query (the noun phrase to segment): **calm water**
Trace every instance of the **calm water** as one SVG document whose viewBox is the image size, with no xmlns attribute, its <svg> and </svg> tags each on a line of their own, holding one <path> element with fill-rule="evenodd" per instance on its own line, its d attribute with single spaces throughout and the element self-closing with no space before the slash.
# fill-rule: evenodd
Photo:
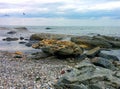
<svg viewBox="0 0 120 89">
<path fill-rule="evenodd" d="M 105 35 L 116 36 L 120 36 L 120 27 L 111 27 L 97 26 L 79 26 L 81 27 L 68 26 L 64 27 L 66 26 L 48 26 L 52 29 L 46 29 L 46 26 L 39 26 L 41 27 L 37 26 L 35 27 L 33 26 L 29 27 L 27 27 L 30 31 L 35 32 L 51 33 L 63 34 L 78 35 L 94 35 L 98 34 Z"/>
</svg>

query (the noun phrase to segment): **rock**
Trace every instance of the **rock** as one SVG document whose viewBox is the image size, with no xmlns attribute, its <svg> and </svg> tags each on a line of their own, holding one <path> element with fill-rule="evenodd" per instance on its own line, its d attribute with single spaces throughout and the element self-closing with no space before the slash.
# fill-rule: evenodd
<svg viewBox="0 0 120 89">
<path fill-rule="evenodd" d="M 112 46 L 112 48 L 120 48 L 120 37 L 116 37 L 104 36 L 100 35 L 102 36 L 95 36 L 92 38 L 97 39 L 101 41 L 102 40 L 107 42 L 111 44 Z"/>
<path fill-rule="evenodd" d="M 17 32 L 15 31 L 11 31 L 7 32 L 7 34 L 15 34 Z"/>
<path fill-rule="evenodd" d="M 120 37 L 115 37 L 109 36 L 101 35 L 102 37 L 110 41 L 120 41 Z"/>
<path fill-rule="evenodd" d="M 23 40 L 24 38 L 25 37 L 20 37 L 20 40 Z"/>
<path fill-rule="evenodd" d="M 76 88 L 77 89 L 106 89 L 111 87 L 111 89 L 118 89 L 120 86 L 120 78 L 119 78 L 115 76 L 114 75 L 113 71 L 111 70 L 96 66 L 92 64 L 87 60 L 85 60 L 81 62 L 73 68 L 72 67 L 72 71 L 70 72 L 66 72 L 62 77 L 57 80 L 59 81 L 55 84 L 57 87 L 61 87 L 57 89 L 76 89 L 73 87 L 75 86 Z M 79 84 L 80 85 L 83 84 L 84 88 L 79 88 Z M 67 88 L 65 88 L 66 86 L 67 84 Z M 71 87 L 72 84 L 72 88 Z"/>
<path fill-rule="evenodd" d="M 86 57 L 87 59 L 87 55 L 85 54 L 83 54 L 78 56 L 75 58 L 79 61 L 81 61 L 85 59 Z"/>
<path fill-rule="evenodd" d="M 40 52 L 35 52 L 37 53 L 32 53 L 30 57 L 28 58 L 37 60 L 49 57 L 49 55 L 44 54 L 46 53 Z"/>
<path fill-rule="evenodd" d="M 39 33 L 41 34 L 35 34 L 31 35 L 30 40 L 39 40 L 40 41 L 44 39 L 49 39 L 60 40 L 66 37 L 65 35 L 55 34 L 43 33 Z"/>
<path fill-rule="evenodd" d="M 100 57 L 110 60 L 115 61 L 119 61 L 119 58 L 115 57 L 117 56 L 106 54 L 101 52 L 96 56 Z"/>
<path fill-rule="evenodd" d="M 0 27 L 0 30 L 11 30 L 9 28 L 5 27 Z"/>
<path fill-rule="evenodd" d="M 117 69 L 115 67 L 110 60 L 104 58 L 98 57 L 94 57 L 96 58 L 91 59 L 91 61 L 94 65 L 102 67 L 113 70 Z"/>
<path fill-rule="evenodd" d="M 117 41 L 112 41 L 108 42 L 111 43 L 112 47 L 115 48 L 120 48 L 120 40 L 119 42 Z"/>
<path fill-rule="evenodd" d="M 19 38 L 14 38 L 8 37 L 2 40 L 5 41 L 17 41 L 18 39 Z"/>
<path fill-rule="evenodd" d="M 109 43 L 103 40 L 94 39 L 93 37 L 83 36 L 79 37 L 71 37 L 71 41 L 76 43 L 76 44 L 89 46 L 87 47 L 90 48 L 98 47 L 98 46 L 102 48 L 112 48 L 112 45 Z"/>
<path fill-rule="evenodd" d="M 30 47 L 37 42 L 35 41 L 29 41 L 29 42 L 25 44 L 25 46 Z"/>
<path fill-rule="evenodd" d="M 32 46 L 32 43 L 26 43 L 25 46 L 30 47 Z"/>
<path fill-rule="evenodd" d="M 22 55 L 24 54 L 20 51 L 17 51 L 13 54 Z"/>
<path fill-rule="evenodd" d="M 100 54 L 100 49 L 102 48 L 99 47 L 95 47 L 97 48 L 94 48 L 90 50 L 87 52 L 86 53 L 87 57 L 95 57 L 99 52 Z"/>
<path fill-rule="evenodd" d="M 22 41 L 20 42 L 18 43 L 20 44 L 25 44 L 27 42 Z"/>
<path fill-rule="evenodd" d="M 34 48 L 38 48 L 37 49 L 41 48 L 43 52 L 47 53 L 48 54 L 54 55 L 61 58 L 61 57 L 65 57 L 63 58 L 74 56 L 72 57 L 79 55 L 81 55 L 83 53 L 83 49 L 77 45 L 69 41 L 64 41 L 50 40 L 43 40 L 31 46 Z"/>
<path fill-rule="evenodd" d="M 44 29 L 51 29 L 53 28 L 47 27 Z"/>
<path fill-rule="evenodd" d="M 16 27 L 15 29 L 23 31 L 28 31 L 26 27 Z"/>
<path fill-rule="evenodd" d="M 18 55 L 14 56 L 14 58 L 22 58 L 22 56 L 21 55 Z"/>
</svg>

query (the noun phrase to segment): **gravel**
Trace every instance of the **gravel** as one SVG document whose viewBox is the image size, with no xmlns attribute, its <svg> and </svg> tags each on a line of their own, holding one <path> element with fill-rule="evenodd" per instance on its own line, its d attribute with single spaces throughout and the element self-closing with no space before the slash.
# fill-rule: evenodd
<svg viewBox="0 0 120 89">
<path fill-rule="evenodd" d="M 16 54 L 7 52 L 2 52 L 1 50 L 0 55 L 0 89 L 54 89 L 54 85 L 58 79 L 63 75 L 59 73 L 63 70 L 70 67 L 66 64 L 66 62 L 62 60 L 59 60 L 54 57 L 53 56 L 38 60 L 33 60 L 27 59 L 26 55 L 22 55 L 21 54 L 22 58 L 15 58 L 13 57 L 17 55 Z"/>
</svg>

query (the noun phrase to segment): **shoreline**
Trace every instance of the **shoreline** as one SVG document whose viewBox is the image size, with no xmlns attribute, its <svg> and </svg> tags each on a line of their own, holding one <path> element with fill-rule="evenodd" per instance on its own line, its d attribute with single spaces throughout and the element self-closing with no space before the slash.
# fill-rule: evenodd
<svg viewBox="0 0 120 89">
<path fill-rule="evenodd" d="M 5 88 L 23 88 L 28 89 L 26 88 L 37 89 L 44 89 L 42 88 L 49 89 L 55 89 L 55 85 L 57 84 L 59 85 L 58 83 L 61 79 L 62 77 L 64 80 L 64 74 L 69 74 L 72 68 L 74 70 L 75 65 L 77 65 L 82 62 L 80 61 L 85 61 L 86 59 L 86 55 L 84 60 L 84 52 L 81 60 L 81 57 L 75 58 L 68 58 L 60 59 L 58 58 L 54 55 L 47 55 L 44 53 L 39 49 L 29 50 L 32 48 L 31 46 L 29 47 L 25 46 L 25 44 L 21 44 L 18 42 L 24 42 L 29 43 L 30 36 L 33 35 L 31 33 L 26 36 L 25 34 L 29 33 L 29 31 L 27 31 L 24 29 L 23 28 L 22 33 L 19 31 L 17 31 L 15 30 L 19 36 L 17 36 L 15 32 L 15 34 L 7 34 L 5 31 L 4 37 L 10 36 L 12 37 L 16 37 L 16 35 L 19 39 L 20 40 L 10 41 L 6 41 L 0 40 L 4 43 L 2 44 L 8 43 L 10 43 L 5 45 L 11 46 L 10 47 L 13 51 L 11 52 L 7 50 L 5 51 L 0 50 L 0 67 L 1 65 L 0 81 L 1 83 L 0 88 L 4 89 Z M 46 34 L 48 38 L 61 38 L 61 35 L 59 34 L 51 34 L 53 35 L 46 33 L 40 33 L 40 40 L 43 36 L 43 38 L 46 38 Z M 103 64 L 106 68 L 107 69 L 108 67 L 109 70 L 114 72 L 114 71 L 110 69 L 114 69 L 114 65 L 110 63 L 109 62 L 110 61 L 100 61 L 100 64 L 103 63 L 102 66 Z M 88 65 L 96 68 L 100 65 L 98 65 L 97 66 L 90 63 L 91 58 L 88 58 L 87 61 Z M 113 49 L 110 51 L 106 51 L 105 53 L 108 52 L 108 54 L 113 54 L 114 56 L 114 51 Z M 27 51 L 25 52 L 18 49 L 23 49 L 24 47 L 28 49 L 28 50 L 24 49 Z M 18 46 L 17 50 L 14 50 L 12 48 L 12 47 L 16 46 Z M 119 53 L 120 49 L 118 49 L 117 52 L 119 57 L 118 58 L 120 59 Z M 68 41 L 68 39 L 63 39 L 59 41 Z M 24 39 L 22 40 L 20 39 L 21 35 Z M 113 66 L 109 69 L 109 64 L 111 66 Z M 12 32 L 9 29 L 7 32 Z M 68 38 L 72 36 L 70 34 Z M 104 54 L 104 52 L 102 50 L 101 52 Z M 111 80 L 111 81 L 116 83 L 115 81 Z M 91 62 L 94 62 L 95 59 Z M 64 38 L 63 36 L 62 34 L 62 38 Z M 30 44 L 30 45 L 34 43 L 34 42 Z M 119 60 L 117 63 L 119 64 Z M 14 29 L 13 32 L 11 33 L 14 33 Z M 73 74 L 76 73 L 75 71 Z M 22 35 L 23 33 L 24 35 L 24 36 Z M 73 34 L 72 37 L 74 37 Z M 94 56 L 95 58 L 96 58 L 96 56 Z M 88 67 L 87 65 L 86 69 Z M 115 70 L 116 71 L 118 72 L 119 71 Z M 59 89 L 61 87 L 57 88 Z M 20 27 L 19 30 L 21 29 Z M 81 64 L 82 65 L 85 63 Z M 11 45 L 13 44 L 13 46 Z M 87 51 L 89 51 L 88 49 Z M 89 59 L 89 63 L 88 61 Z M 101 65 L 100 67 L 102 67 Z M 102 70 L 104 70 L 103 68 Z M 82 71 L 81 69 L 80 71 Z M 87 86 L 86 84 L 85 86 Z M 26 39 L 28 40 L 25 40 Z M 20 45 L 22 46 L 19 46 Z M 107 64 L 108 63 L 108 66 Z"/>
</svg>

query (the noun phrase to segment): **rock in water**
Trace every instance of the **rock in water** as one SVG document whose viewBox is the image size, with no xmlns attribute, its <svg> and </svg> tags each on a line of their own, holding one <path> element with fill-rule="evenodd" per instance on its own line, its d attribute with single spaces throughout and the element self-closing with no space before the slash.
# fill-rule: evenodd
<svg viewBox="0 0 120 89">
<path fill-rule="evenodd" d="M 39 34 L 35 34 L 31 35 L 30 40 L 39 40 L 40 41 L 45 39 L 49 39 L 60 40 L 66 37 L 65 35 L 53 34 L 45 33 L 41 33 Z"/>
<path fill-rule="evenodd" d="M 99 40 L 92 37 L 84 36 L 80 36 L 82 37 L 71 37 L 71 41 L 77 43 L 75 44 L 83 45 L 87 45 L 89 49 L 90 48 L 98 47 L 98 46 L 102 48 L 112 48 L 112 45 L 108 42 L 104 40 Z"/>
<path fill-rule="evenodd" d="M 2 40 L 5 41 L 15 41 L 20 40 L 18 38 L 14 38 L 8 37 Z"/>
<path fill-rule="evenodd" d="M 7 34 L 15 34 L 17 32 L 15 31 L 11 31 L 7 32 Z"/>
</svg>

